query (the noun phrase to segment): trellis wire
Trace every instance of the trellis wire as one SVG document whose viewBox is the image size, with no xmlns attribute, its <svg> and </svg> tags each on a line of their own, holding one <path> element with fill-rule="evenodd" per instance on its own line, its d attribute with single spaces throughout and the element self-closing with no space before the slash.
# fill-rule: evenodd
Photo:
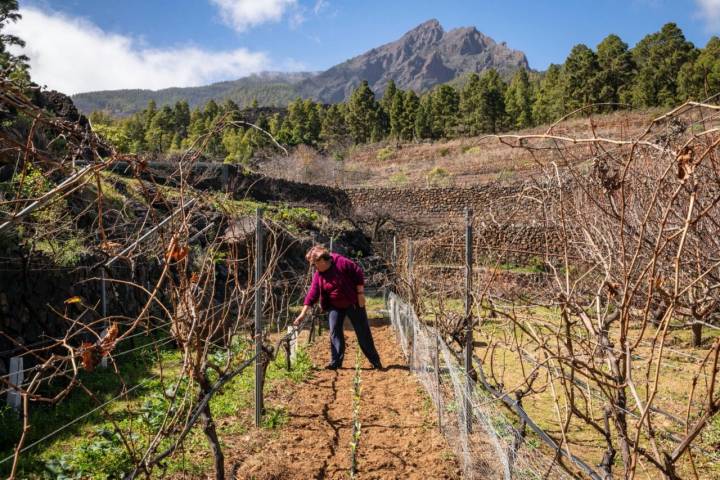
<svg viewBox="0 0 720 480">
<path fill-rule="evenodd" d="M 573 478 L 556 462 L 524 441 L 514 450 L 515 439 L 522 436 L 502 411 L 501 402 L 474 385 L 470 384 L 465 371 L 458 363 L 456 354 L 449 348 L 440 334 L 434 328 L 420 322 L 412 307 L 395 293 L 389 293 L 387 306 L 392 324 L 402 348 L 410 363 L 409 367 L 418 378 L 437 409 L 439 426 L 459 459 L 466 479 L 502 478 L 506 480 L 513 479 L 538 479 L 542 478 L 565 479 Z"/>
</svg>

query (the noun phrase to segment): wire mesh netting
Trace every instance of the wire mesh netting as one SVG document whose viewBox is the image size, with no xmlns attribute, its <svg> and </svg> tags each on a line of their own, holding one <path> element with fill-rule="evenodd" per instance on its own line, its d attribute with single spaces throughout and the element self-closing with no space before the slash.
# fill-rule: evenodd
<svg viewBox="0 0 720 480">
<path fill-rule="evenodd" d="M 436 408 L 438 425 L 454 450 L 463 470 L 465 479 L 478 479 L 502 478 L 507 479 L 572 478 L 551 458 L 542 453 L 535 442 L 520 441 L 524 437 L 502 410 L 502 403 L 482 390 L 472 382 L 457 360 L 457 353 L 452 351 L 434 328 L 421 322 L 410 305 L 393 292 L 387 296 L 387 306 L 392 324 L 411 370 L 420 381 Z"/>
</svg>

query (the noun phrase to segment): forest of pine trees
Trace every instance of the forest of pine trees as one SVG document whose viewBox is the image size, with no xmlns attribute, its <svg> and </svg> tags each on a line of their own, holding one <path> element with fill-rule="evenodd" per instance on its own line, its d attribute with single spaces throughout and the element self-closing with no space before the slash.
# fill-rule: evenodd
<svg viewBox="0 0 720 480">
<path fill-rule="evenodd" d="M 362 82 L 345 103 L 325 105 L 309 100 L 297 99 L 288 105 L 286 112 L 257 116 L 255 124 L 270 133 L 282 144 L 288 146 L 304 144 L 339 155 L 350 145 L 384 140 L 401 141 L 450 138 L 519 129 L 551 122 L 570 112 L 592 104 L 594 112 L 609 112 L 623 108 L 671 107 L 690 99 L 701 100 L 720 92 L 720 38 L 713 36 L 704 48 L 699 49 L 689 42 L 675 23 L 668 23 L 659 31 L 646 36 L 632 49 L 616 35 L 608 35 L 594 50 L 583 44 L 574 46 L 563 65 L 551 65 L 543 74 L 519 69 L 508 82 L 494 70 L 468 75 L 459 86 L 443 84 L 420 96 L 411 90 L 402 91 L 391 81 L 379 101 L 366 82 Z M 190 110 L 186 101 L 159 108 L 151 101 L 143 111 L 128 118 L 114 119 L 98 111 L 91 115 L 92 126 L 123 152 L 170 153 L 192 147 L 201 137 L 223 121 L 241 120 L 244 112 L 232 100 L 220 105 L 211 100 L 201 109 Z M 270 140 L 256 129 L 236 125 L 223 129 L 222 136 L 212 136 L 204 150 L 209 157 L 235 163 L 245 163 L 271 144 Z"/>
</svg>

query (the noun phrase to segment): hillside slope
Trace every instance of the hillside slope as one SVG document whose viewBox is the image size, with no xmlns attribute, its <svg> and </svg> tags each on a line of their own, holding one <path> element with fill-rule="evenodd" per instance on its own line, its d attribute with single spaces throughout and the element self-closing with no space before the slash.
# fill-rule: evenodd
<svg viewBox="0 0 720 480">
<path fill-rule="evenodd" d="M 101 91 L 76 94 L 72 98 L 80 111 L 87 113 L 100 110 L 108 111 L 112 116 L 123 116 L 138 112 L 145 108 L 150 100 L 154 100 L 159 106 L 170 105 L 183 100 L 187 101 L 191 108 L 202 106 L 212 99 L 220 103 L 230 99 L 242 106 L 250 106 L 255 99 L 262 106 L 284 106 L 299 95 L 296 84 L 316 74 L 309 72 L 284 73 L 280 72 L 264 72 L 232 81 L 220 82 L 205 86 L 182 88 L 169 88 L 155 91 L 142 89 Z"/>
</svg>

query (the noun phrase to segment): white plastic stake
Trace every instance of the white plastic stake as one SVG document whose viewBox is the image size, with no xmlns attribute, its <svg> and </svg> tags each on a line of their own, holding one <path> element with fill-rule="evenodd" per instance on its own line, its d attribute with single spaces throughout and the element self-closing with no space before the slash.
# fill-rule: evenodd
<svg viewBox="0 0 720 480">
<path fill-rule="evenodd" d="M 107 368 L 108 363 L 108 359 L 107 356 L 102 356 L 100 364 L 102 368 Z M 100 339 L 104 339 L 108 332 L 108 328 L 104 328 L 100 335 Z"/>
<path fill-rule="evenodd" d="M 297 348 L 297 343 L 298 337 L 297 332 L 294 327 L 288 325 L 287 334 L 289 335 L 290 351 L 290 357 L 293 362 L 296 358 Z"/>
<path fill-rule="evenodd" d="M 23 357 L 11 357 L 10 362 L 10 368 L 9 381 L 12 385 L 19 386 L 23 383 L 24 379 Z M 11 388 L 8 392 L 7 397 L 7 402 L 9 406 L 18 412 L 20 412 L 22 408 L 22 397 L 18 389 Z"/>
</svg>

